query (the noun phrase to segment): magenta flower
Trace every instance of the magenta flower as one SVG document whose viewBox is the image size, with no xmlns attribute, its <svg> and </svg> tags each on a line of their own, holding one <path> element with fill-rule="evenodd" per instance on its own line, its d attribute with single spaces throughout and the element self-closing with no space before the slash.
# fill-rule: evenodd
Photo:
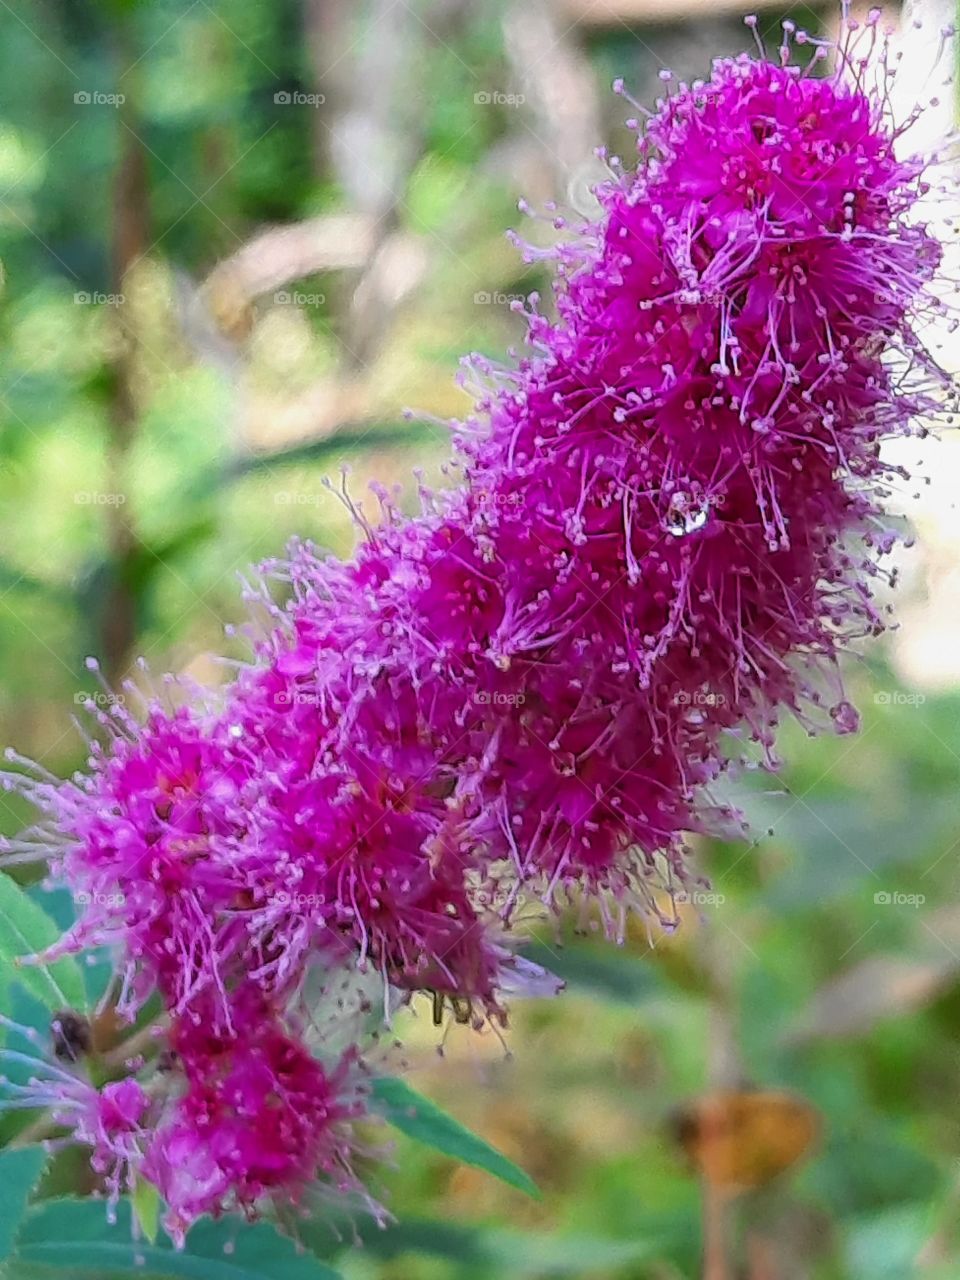
<svg viewBox="0 0 960 1280">
<path fill-rule="evenodd" d="M 70 1140 L 90 1148 L 92 1169 L 102 1179 L 112 1208 L 123 1192 L 132 1191 L 150 1136 L 145 1123 L 151 1100 L 136 1079 L 128 1078 L 106 1084 L 99 1089 L 80 1071 L 69 1070 L 44 1051 L 40 1035 L 33 1028 L 21 1026 L 0 1013 L 0 1026 L 21 1036 L 41 1051 L 39 1057 L 9 1048 L 0 1049 L 0 1059 L 28 1066 L 32 1073 L 25 1084 L 14 1083 L 5 1076 L 0 1076 L 0 1088 L 12 1096 L 2 1105 L 49 1111 L 52 1124 L 67 1129 L 70 1138 L 46 1143 L 51 1148 Z"/>
<path fill-rule="evenodd" d="M 328 1073 L 300 1040 L 287 1033 L 262 995 L 250 984 L 235 993 L 231 1003 L 233 1034 L 215 1033 L 200 1011 L 174 1027 L 168 1039 L 185 1088 L 170 1100 L 159 1122 L 142 1166 L 142 1175 L 156 1185 L 168 1206 L 165 1225 L 172 1238 L 181 1245 L 186 1231 L 199 1216 L 237 1209 L 250 1213 L 279 1192 L 282 1206 L 296 1205 L 307 1189 L 319 1180 L 343 1199 L 360 1191 L 351 1163 L 354 1145 L 349 1122 L 363 1113 L 352 1050 Z"/>
<path fill-rule="evenodd" d="M 107 750 L 94 746 L 90 774 L 62 783 L 43 777 L 16 780 L 37 804 L 57 811 L 57 846 L 52 850 L 58 870 L 82 908 L 76 925 L 54 949 L 59 953 L 118 943 L 123 963 L 119 1012 L 131 1018 L 154 990 L 159 989 L 171 1011 L 179 1012 L 217 976 L 230 950 L 243 943 L 242 929 L 213 929 L 211 923 L 229 911 L 244 888 L 226 862 L 211 855 L 212 840 L 235 821 L 236 785 L 203 719 L 184 710 L 171 714 L 154 705 L 141 726 L 119 704 L 113 715 L 99 713 L 100 720 L 116 730 Z"/>
<path fill-rule="evenodd" d="M 54 817 L 12 856 L 42 850 L 85 908 L 59 950 L 114 944 L 122 977 L 121 1011 L 129 1017 L 157 990 L 168 1014 L 165 1066 L 139 1168 L 166 1198 L 175 1240 L 202 1214 L 301 1200 L 314 1181 L 353 1194 L 351 1123 L 364 1112 L 355 1047 L 323 1066 L 309 1033 L 316 1000 L 352 970 L 379 975 L 385 1009 L 423 989 L 480 1023 L 505 1024 L 511 993 L 554 991 L 556 982 L 516 953 L 523 915 L 575 902 L 617 938 L 634 908 L 676 924 L 672 895 L 692 874 L 686 836 L 737 818 L 711 800 L 710 785 L 730 767 L 769 761 L 782 712 L 848 733 L 858 725 L 836 673 L 840 653 L 884 624 L 874 591 L 895 538 L 884 522 L 884 501 L 897 474 L 880 455 L 880 442 L 936 415 L 947 381 L 918 338 L 916 324 L 942 306 L 929 288 L 941 263 L 938 241 L 913 215 L 926 190 L 926 159 L 907 157 L 849 23 L 837 73 L 825 79 L 749 56 L 716 62 L 709 82 L 675 88 L 641 130 L 637 173 L 615 173 L 598 191 L 603 215 L 548 252 L 556 271 L 556 319 L 529 305 L 527 355 L 508 371 L 475 356 L 465 373 L 478 385 L 476 415 L 453 428 L 460 488 L 423 497 L 421 516 L 404 518 L 381 493 L 382 520 L 375 528 L 354 508 L 362 539 L 352 562 L 337 563 L 302 543 L 266 570 L 288 590 L 283 607 L 256 589 L 273 622 L 218 709 L 149 712 L 143 726 L 124 715 L 87 775 L 62 784 L 43 775 L 14 781 Z M 99 1151 L 110 1128 L 86 1126 L 75 1132 Z"/>
</svg>

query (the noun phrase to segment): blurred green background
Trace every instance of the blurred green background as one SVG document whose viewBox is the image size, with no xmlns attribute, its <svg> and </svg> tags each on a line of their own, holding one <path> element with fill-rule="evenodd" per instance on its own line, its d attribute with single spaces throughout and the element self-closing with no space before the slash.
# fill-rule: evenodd
<svg viewBox="0 0 960 1280">
<path fill-rule="evenodd" d="M 680 0 L 230 0 L 226 2 L 30 0 L 0 7 L 0 504 L 0 737 L 59 773 L 83 762 L 74 706 L 92 687 L 82 660 L 95 652 L 115 680 L 142 654 L 154 671 L 186 671 L 208 685 L 223 679 L 224 625 L 244 617 L 237 575 L 299 533 L 343 554 L 352 540 L 344 509 L 321 482 L 349 465 L 355 496 L 372 477 L 412 492 L 414 467 L 442 482 L 447 417 L 469 407 L 454 381 L 458 356 L 474 348 L 498 356 L 522 335 L 509 301 L 547 283 L 505 241 L 521 195 L 539 207 L 552 198 L 589 215 L 598 143 L 630 153 L 611 79 L 621 75 L 641 102 L 656 98 L 662 66 L 691 78 L 745 43 L 741 10 Z M 960 1277 L 960 911 L 956 896 L 960 839 L 960 700 L 941 671 L 935 688 L 905 684 L 903 654 L 875 648 L 849 675 L 865 728 L 856 739 L 810 741 L 794 726 L 783 733 L 784 772 L 741 787 L 758 840 L 701 848 L 712 887 L 671 939 L 634 930 L 623 949 L 549 932 L 532 949 L 570 984 L 558 1000 L 518 1004 L 508 1046 L 456 1026 L 437 1032 L 425 1003 L 399 1029 L 416 1084 L 526 1168 L 543 1189 L 538 1202 L 401 1139 L 384 1180 L 399 1224 L 354 1250 L 325 1237 L 316 1244 L 349 1280 L 480 1280 L 564 1276 L 598 1280 Z M 721 1088 L 735 1089 L 762 1110 L 769 1090 L 816 1110 L 820 1135 L 797 1164 L 725 1204 L 725 1270 L 703 1271 L 704 1230 L 724 1191 L 690 1159 L 692 1115 Z M 837 17 L 832 6 L 789 11 L 800 24 L 823 32 Z M 760 25 L 775 46 L 783 11 L 764 8 Z M 5 796 L 2 827 L 15 831 L 25 815 Z M 926 532 L 941 559 L 953 556 L 934 526 Z M 426 411 L 427 422 L 404 420 L 405 405 Z"/>
</svg>

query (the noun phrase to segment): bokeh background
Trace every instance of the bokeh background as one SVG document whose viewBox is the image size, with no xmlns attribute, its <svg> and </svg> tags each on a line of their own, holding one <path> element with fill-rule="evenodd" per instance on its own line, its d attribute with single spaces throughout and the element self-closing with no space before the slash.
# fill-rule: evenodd
<svg viewBox="0 0 960 1280">
<path fill-rule="evenodd" d="M 415 467 L 440 483 L 448 444 L 443 419 L 468 407 L 454 380 L 459 355 L 474 348 L 498 356 L 522 336 L 509 302 L 546 283 L 506 242 L 522 195 L 537 207 L 552 199 L 590 215 L 598 142 L 629 157 L 623 102 L 608 87 L 620 75 L 641 102 L 657 97 L 663 67 L 690 78 L 748 43 L 738 5 L 688 0 L 104 0 L 0 1 L 0 491 L 0 737 L 59 773 L 83 762 L 75 705 L 96 691 L 83 658 L 96 653 L 115 681 L 139 658 L 215 686 L 236 646 L 223 629 L 244 616 L 238 575 L 299 533 L 342 555 L 353 539 L 344 508 L 322 481 L 347 466 L 356 497 L 373 477 L 413 493 Z M 960 1277 L 960 628 L 956 450 L 947 439 L 910 452 L 934 482 L 903 495 L 919 544 L 904 560 L 900 632 L 848 668 L 865 727 L 857 738 L 810 741 L 794 726 L 784 727 L 782 772 L 740 784 L 757 841 L 699 848 L 712 890 L 687 908 L 678 936 L 648 936 L 637 927 L 621 950 L 561 928 L 530 947 L 569 982 L 562 998 L 517 1005 L 508 1045 L 458 1026 L 435 1029 L 426 1004 L 399 1027 L 415 1083 L 525 1167 L 543 1190 L 536 1201 L 401 1139 L 384 1180 L 399 1224 L 354 1250 L 331 1239 L 320 1246 L 349 1280 L 504 1280 L 569 1276 L 595 1280 Z M 901 101 L 929 91 L 936 35 L 912 43 Z M 832 4 L 788 10 L 809 31 L 830 32 L 838 16 Z M 763 5 L 759 29 L 777 46 L 783 7 Z M 3 829 L 13 832 L 26 816 L 9 795 L 0 802 Z M 919 6 L 934 33 L 950 11 L 942 3 Z M 954 100 L 946 89 L 932 126 L 949 128 Z M 522 228 L 531 238 L 551 236 L 549 221 Z"/>
</svg>

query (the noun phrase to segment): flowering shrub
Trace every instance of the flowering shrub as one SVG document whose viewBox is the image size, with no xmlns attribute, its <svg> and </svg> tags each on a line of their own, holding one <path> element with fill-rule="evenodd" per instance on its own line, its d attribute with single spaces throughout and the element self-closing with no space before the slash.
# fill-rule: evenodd
<svg viewBox="0 0 960 1280">
<path fill-rule="evenodd" d="M 371 1093 L 364 1058 L 374 1027 L 420 990 L 464 1020 L 504 1027 L 513 993 L 551 993 L 559 984 L 518 951 L 520 917 L 575 904 L 620 939 L 630 910 L 676 925 L 676 898 L 695 877 L 686 838 L 738 818 L 711 798 L 711 785 L 730 767 L 769 762 L 780 715 L 851 733 L 858 717 L 841 692 L 836 661 L 850 642 L 884 628 L 877 588 L 896 535 L 884 523 L 884 501 L 898 476 L 879 444 L 940 412 L 946 381 L 917 335 L 917 323 L 943 307 L 930 289 L 941 258 L 937 239 L 914 215 L 930 161 L 904 154 L 873 61 L 877 15 L 862 32 L 848 22 L 832 76 L 814 75 L 827 50 L 818 44 L 810 68 L 748 56 L 716 62 L 709 82 L 677 86 L 640 127 L 636 172 L 615 166 L 598 193 L 602 216 L 541 250 L 555 269 L 555 319 L 529 300 L 526 355 L 508 370 L 475 356 L 465 367 L 478 399 L 473 417 L 454 425 L 456 487 L 422 494 L 421 514 L 407 518 L 383 490 L 376 525 L 342 491 L 362 535 L 354 559 L 340 564 L 300 542 L 248 594 L 270 625 L 252 633 L 254 657 L 214 705 L 199 697 L 173 711 L 157 698 L 139 721 L 120 703 L 97 711 L 108 741 L 93 746 L 89 772 L 65 782 L 28 769 L 7 778 L 50 816 L 8 856 L 42 856 L 85 906 L 77 922 L 44 958 L 109 946 L 118 959 L 111 999 L 123 1020 L 154 1018 L 154 1031 L 105 1083 L 86 1079 L 81 1063 L 39 1062 L 32 1082 L 9 1088 L 94 1149 L 94 1165 L 114 1197 L 144 1178 L 164 1197 L 167 1230 L 178 1243 L 200 1215 L 302 1203 L 315 1184 L 363 1204 L 353 1158 Z"/>
</svg>

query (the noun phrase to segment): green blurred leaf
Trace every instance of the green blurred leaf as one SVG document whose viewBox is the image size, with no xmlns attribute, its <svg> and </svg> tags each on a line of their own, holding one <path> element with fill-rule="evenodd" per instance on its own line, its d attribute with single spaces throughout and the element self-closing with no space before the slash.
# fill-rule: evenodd
<svg viewBox="0 0 960 1280">
<path fill-rule="evenodd" d="M 633 1005 L 664 995 L 663 978 L 654 965 L 609 944 L 601 946 L 577 942 L 555 948 L 537 940 L 524 944 L 523 953 L 527 958 L 547 969 L 561 979 L 573 990 L 580 989 L 619 1003 Z"/>
<path fill-rule="evenodd" d="M 29 574 L 23 573 L 14 568 L 0 562 L 0 590 L 3 594 L 12 591 L 34 594 L 61 605 L 74 603 L 73 593 L 59 585 L 45 582 Z"/>
<path fill-rule="evenodd" d="M 9 876 L 0 873 L 0 977 L 19 982 L 52 1010 L 67 1008 L 83 1009 L 85 1005 L 85 988 L 81 969 L 73 957 L 64 957 L 49 965 L 21 965 L 16 962 L 20 957 L 43 951 L 59 938 L 59 931 L 54 923 Z"/>
<path fill-rule="evenodd" d="M 509 1159 L 402 1080 L 395 1077 L 381 1077 L 373 1082 L 373 1098 L 389 1123 L 411 1138 L 465 1163 L 481 1169 L 531 1196 L 539 1197 L 538 1189 L 530 1177 Z"/>
<path fill-rule="evenodd" d="M 132 1210 L 143 1236 L 151 1243 L 156 1243 L 159 1227 L 161 1200 L 157 1189 L 149 1182 L 142 1178 L 138 1178 L 131 1199 Z"/>
<path fill-rule="evenodd" d="M 251 1226 L 236 1219 L 199 1222 L 190 1233 L 184 1251 L 177 1251 L 165 1238 L 152 1245 L 132 1240 L 130 1205 L 123 1201 L 118 1207 L 118 1222 L 110 1226 L 103 1202 L 67 1199 L 47 1202 L 29 1213 L 17 1241 L 17 1256 L 26 1262 L 61 1269 L 90 1268 L 111 1273 L 143 1275 L 145 1271 L 174 1280 L 339 1280 L 337 1273 L 311 1256 L 298 1251 L 296 1244 L 266 1224 Z"/>
<path fill-rule="evenodd" d="M 853 1277 L 875 1280 L 904 1280 L 917 1274 L 916 1263 L 917 1256 L 929 1234 L 930 1209 L 928 1205 L 912 1204 L 887 1211 L 882 1214 L 853 1220 L 848 1230 L 845 1251 L 849 1273 Z"/>
<path fill-rule="evenodd" d="M 582 1276 L 597 1269 L 622 1266 L 656 1256 L 662 1247 L 658 1240 L 617 1240 L 574 1235 L 538 1235 L 436 1220 L 406 1219 L 396 1225 L 364 1235 L 364 1252 L 388 1261 L 410 1253 L 491 1268 L 497 1277 L 550 1276 Z"/>
<path fill-rule="evenodd" d="M 0 1264 L 10 1257 L 21 1221 L 26 1211 L 28 1199 L 40 1176 L 48 1156 L 40 1147 L 31 1146 L 0 1152 Z"/>
<path fill-rule="evenodd" d="M 189 493 L 190 501 L 199 501 L 246 475 L 272 471 L 281 467 L 307 464 L 318 465 L 339 460 L 346 455 L 387 448 L 408 448 L 436 439 L 437 429 L 422 423 L 402 421 L 393 424 L 371 423 L 348 423 L 327 437 L 273 451 L 260 451 L 242 456 L 218 472 L 201 478 Z"/>
<path fill-rule="evenodd" d="M 822 907 L 825 903 L 858 894 L 869 904 L 876 892 L 890 889 L 893 869 L 926 859 L 931 849 L 942 849 L 952 843 L 960 816 L 955 795 L 931 797 L 921 806 L 911 803 L 909 796 L 888 798 L 889 812 L 883 812 L 878 803 L 866 810 L 858 795 L 822 796 L 809 793 L 799 800 L 789 793 L 746 808 L 757 815 L 756 829 L 775 827 L 777 841 L 802 854 L 785 862 L 783 873 L 773 878 L 760 901 L 778 913 L 809 910 Z"/>
<path fill-rule="evenodd" d="M 838 1218 L 867 1211 L 896 1206 L 923 1196 L 935 1196 L 940 1183 L 938 1167 L 927 1152 L 919 1150 L 897 1131 L 885 1118 L 869 1113 L 851 1118 L 847 1126 L 827 1113 L 827 1139 L 824 1150 L 807 1171 L 810 1183 Z"/>
</svg>

